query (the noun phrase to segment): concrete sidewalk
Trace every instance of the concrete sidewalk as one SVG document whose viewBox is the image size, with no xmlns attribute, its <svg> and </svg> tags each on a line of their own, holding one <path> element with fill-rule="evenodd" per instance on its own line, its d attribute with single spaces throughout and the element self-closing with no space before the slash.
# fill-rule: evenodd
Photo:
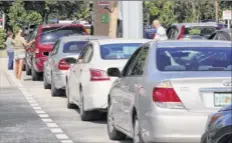
<svg viewBox="0 0 232 143">
<path fill-rule="evenodd" d="M 8 71 L 7 66 L 7 58 L 0 58 L 0 88 L 9 88 L 16 85 L 11 81 L 11 80 L 7 74 L 9 72 L 14 72 L 12 71 Z"/>
</svg>

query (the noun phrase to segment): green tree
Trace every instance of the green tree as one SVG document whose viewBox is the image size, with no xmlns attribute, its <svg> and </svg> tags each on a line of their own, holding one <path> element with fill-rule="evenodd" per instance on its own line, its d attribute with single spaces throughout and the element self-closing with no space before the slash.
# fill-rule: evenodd
<svg viewBox="0 0 232 143">
<path fill-rule="evenodd" d="M 9 24 L 12 28 L 14 32 L 18 29 L 16 28 L 18 28 L 23 26 L 23 22 L 26 18 L 27 14 L 25 9 L 24 8 L 24 2 L 21 0 L 16 0 L 12 5 L 9 10 L 8 16 L 9 18 Z"/>
<path fill-rule="evenodd" d="M 0 48 L 4 48 L 5 46 L 4 41 L 5 43 L 6 38 L 6 34 L 4 30 L 1 28 L 0 29 Z"/>
<path fill-rule="evenodd" d="M 38 24 L 42 22 L 42 17 L 38 12 L 34 11 L 29 11 L 27 12 L 24 7 L 24 2 L 21 0 L 16 0 L 12 5 L 9 10 L 8 16 L 9 18 L 9 24 L 12 28 L 14 32 L 20 27 L 30 24 Z"/>
<path fill-rule="evenodd" d="M 177 19 L 174 13 L 174 3 L 173 1 L 165 0 L 157 0 L 155 1 L 146 1 L 144 4 L 149 13 L 149 15 L 159 20 L 160 20 L 161 23 L 167 26 L 171 24 L 176 22 L 177 20 Z"/>
<path fill-rule="evenodd" d="M 32 24 L 40 24 L 42 21 L 42 17 L 38 12 L 34 11 L 29 11 L 29 12 L 26 17 L 25 22 L 25 23 Z"/>
</svg>

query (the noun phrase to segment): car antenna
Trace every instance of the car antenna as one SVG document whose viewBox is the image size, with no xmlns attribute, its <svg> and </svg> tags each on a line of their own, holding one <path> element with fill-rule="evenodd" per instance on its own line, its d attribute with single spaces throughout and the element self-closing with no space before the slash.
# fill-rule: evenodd
<svg viewBox="0 0 232 143">
<path fill-rule="evenodd" d="M 35 37 L 36 38 L 44 34 L 49 33 L 60 30 L 61 29 L 68 27 L 73 24 L 77 22 L 78 21 L 80 20 L 76 20 L 72 22 L 72 23 L 61 27 L 47 32 L 42 33 Z M 107 10 L 111 13 L 112 13 L 112 11 L 108 6 L 104 6 L 106 7 L 100 9 L 94 13 L 89 15 L 89 16 L 84 18 L 83 20 L 84 20 L 96 14 L 102 10 L 106 9 Z"/>
</svg>

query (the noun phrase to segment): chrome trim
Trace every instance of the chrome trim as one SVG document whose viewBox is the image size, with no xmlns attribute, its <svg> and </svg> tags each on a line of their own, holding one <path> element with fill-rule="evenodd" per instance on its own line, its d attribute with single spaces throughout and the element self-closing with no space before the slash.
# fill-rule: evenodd
<svg viewBox="0 0 232 143">
<path fill-rule="evenodd" d="M 216 87 L 212 88 L 201 88 L 199 89 L 201 93 L 202 92 L 232 92 L 232 89 L 227 87 L 226 88 L 224 87 Z"/>
</svg>

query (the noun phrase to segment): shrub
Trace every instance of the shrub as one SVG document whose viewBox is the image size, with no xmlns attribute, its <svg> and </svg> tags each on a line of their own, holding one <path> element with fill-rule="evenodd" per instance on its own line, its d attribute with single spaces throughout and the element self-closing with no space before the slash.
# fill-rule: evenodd
<svg viewBox="0 0 232 143">
<path fill-rule="evenodd" d="M 5 43 L 4 45 L 6 38 L 6 33 L 4 29 L 0 28 L 0 48 L 5 48 Z"/>
</svg>

